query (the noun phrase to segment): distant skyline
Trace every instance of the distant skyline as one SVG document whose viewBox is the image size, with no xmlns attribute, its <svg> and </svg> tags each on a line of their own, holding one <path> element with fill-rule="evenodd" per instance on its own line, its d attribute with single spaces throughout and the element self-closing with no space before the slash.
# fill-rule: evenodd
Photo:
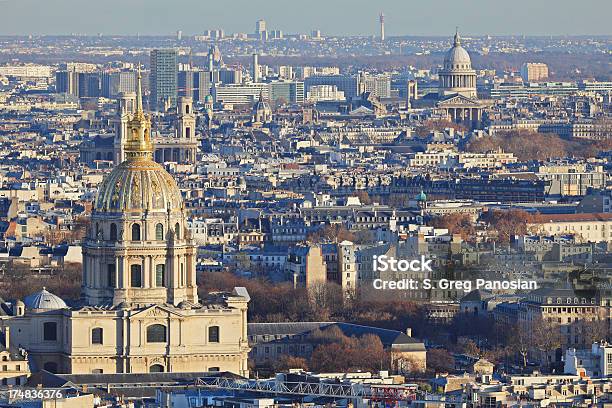
<svg viewBox="0 0 612 408">
<path fill-rule="evenodd" d="M 320 29 L 323 35 L 379 35 L 378 15 L 381 11 L 385 13 L 385 29 L 387 37 L 405 35 L 450 35 L 457 25 L 462 33 L 478 35 L 612 35 L 610 20 L 612 13 L 612 0 L 515 0 L 506 2 L 491 0 L 446 0 L 428 1 L 406 0 L 311 0 L 307 2 L 287 0 L 233 0 L 227 1 L 191 0 L 0 0 L 0 35 L 82 34 L 125 35 L 170 35 L 180 29 L 184 35 L 195 35 L 207 29 L 224 29 L 226 33 L 242 32 L 249 33 L 254 31 L 256 19 L 266 19 L 268 30 L 279 29 L 286 33 L 308 33 L 314 29 Z"/>
</svg>

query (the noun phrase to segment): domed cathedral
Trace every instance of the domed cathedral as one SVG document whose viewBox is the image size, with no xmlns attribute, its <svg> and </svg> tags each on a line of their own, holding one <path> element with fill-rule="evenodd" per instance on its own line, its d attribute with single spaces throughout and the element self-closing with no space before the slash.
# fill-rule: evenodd
<svg viewBox="0 0 612 408">
<path fill-rule="evenodd" d="M 185 211 L 181 194 L 175 181 L 160 164 L 153 161 L 150 122 L 143 112 L 141 94 L 137 95 L 134 115 L 128 124 L 128 138 L 124 148 L 126 160 L 114 169 L 101 183 L 92 213 L 90 234 L 83 247 L 84 274 L 83 278 L 83 294 L 87 304 L 92 305 L 109 303 L 118 304 L 125 302 L 136 305 L 167 302 L 175 305 L 183 301 L 197 303 L 195 267 L 196 247 L 188 237 Z"/>
<path fill-rule="evenodd" d="M 457 30 L 453 40 L 453 45 L 447 52 L 444 58 L 443 67 L 438 73 L 439 79 L 438 96 L 440 100 L 436 106 L 454 122 L 462 124 L 472 128 L 476 128 L 480 126 L 482 119 L 482 112 L 484 105 L 477 99 L 476 82 L 476 71 L 472 68 L 471 59 L 467 51 L 462 47 L 460 35 Z"/>
<path fill-rule="evenodd" d="M 83 279 L 81 304 L 70 307 L 63 300 L 44 289 L 10 305 L 12 315 L 0 320 L 3 330 L 10 329 L 12 343 L 27 350 L 34 368 L 63 373 L 121 373 L 226 371 L 248 376 L 247 357 L 248 353 L 247 322 L 248 292 L 243 288 L 235 288 L 233 293 L 210 293 L 204 301 L 198 298 L 196 280 L 196 246 L 187 229 L 185 206 L 177 184 L 162 166 L 153 161 L 150 121 L 143 111 L 139 74 L 134 116 L 128 122 L 128 136 L 124 147 L 125 159 L 101 183 L 91 216 L 91 226 L 83 246 Z"/>
<path fill-rule="evenodd" d="M 268 102 L 264 100 L 263 94 L 261 91 L 259 97 L 257 101 L 253 106 L 252 113 L 252 121 L 251 123 L 253 127 L 259 127 L 272 121 L 272 110 Z"/>
</svg>

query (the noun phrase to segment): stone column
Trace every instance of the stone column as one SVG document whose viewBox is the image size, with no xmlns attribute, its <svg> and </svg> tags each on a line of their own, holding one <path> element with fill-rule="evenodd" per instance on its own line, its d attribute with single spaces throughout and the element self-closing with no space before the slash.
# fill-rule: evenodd
<svg viewBox="0 0 612 408">
<path fill-rule="evenodd" d="M 143 256 L 140 260 L 142 274 L 141 275 L 141 288 L 146 288 L 150 287 L 149 282 L 148 267 L 147 262 L 147 258 Z"/>
<path fill-rule="evenodd" d="M 101 287 L 100 282 L 100 262 L 98 261 L 96 262 L 94 262 L 94 275 L 93 279 L 94 283 L 94 287 L 97 289 Z"/>
<path fill-rule="evenodd" d="M 154 258 L 155 257 L 151 256 L 147 259 L 149 259 L 149 269 L 148 273 L 149 279 L 149 284 L 147 287 L 151 288 L 155 286 L 156 277 L 155 276 L 155 271 Z"/>
<path fill-rule="evenodd" d="M 121 257 L 115 257 L 114 279 L 114 283 L 112 286 L 113 289 L 117 288 L 119 283 L 119 273 L 121 266 Z"/>
<path fill-rule="evenodd" d="M 124 257 L 121 257 L 122 268 L 121 273 L 121 285 L 120 283 L 119 287 L 125 289 L 128 287 L 129 278 L 128 280 L 128 268 L 129 270 L 128 264 L 127 257 L 123 256 Z"/>
<path fill-rule="evenodd" d="M 180 274 L 178 263 L 178 256 L 174 255 L 172 258 L 172 280 L 174 280 L 170 283 L 172 284 L 172 288 L 178 288 L 179 286 L 179 272 Z"/>
</svg>

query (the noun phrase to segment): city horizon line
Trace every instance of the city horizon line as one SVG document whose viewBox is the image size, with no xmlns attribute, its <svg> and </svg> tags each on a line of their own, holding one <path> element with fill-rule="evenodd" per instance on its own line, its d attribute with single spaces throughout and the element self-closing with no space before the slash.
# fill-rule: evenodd
<svg viewBox="0 0 612 408">
<path fill-rule="evenodd" d="M 8 38 L 39 37 L 134 37 L 161 37 L 176 38 L 177 32 L 180 31 L 183 37 L 188 37 L 205 36 L 204 32 L 200 33 L 186 33 L 181 30 L 178 30 L 172 33 L 65 33 L 48 33 L 12 34 L 0 33 L 0 37 Z M 612 38 L 612 33 L 608 34 L 582 33 L 584 34 L 521 34 L 517 33 L 511 34 L 471 33 L 458 30 L 463 39 L 488 37 L 495 38 L 568 38 L 587 37 Z M 447 34 L 413 34 L 385 35 L 385 39 L 410 38 L 452 38 L 454 31 Z M 216 41 L 239 39 L 246 40 L 250 40 L 254 42 L 271 42 L 285 39 L 283 38 L 271 38 L 265 41 L 255 38 L 231 38 L 235 35 L 252 35 L 252 33 L 246 32 L 234 32 L 230 33 L 226 33 L 223 38 L 210 38 Z M 326 35 L 322 33 L 322 39 L 329 38 L 380 38 L 380 36 L 375 34 L 367 35 L 343 34 L 332 34 Z M 305 36 L 311 36 L 306 33 L 283 33 L 283 37 Z M 222 29 L 211 29 L 206 31 L 225 31 Z"/>
</svg>

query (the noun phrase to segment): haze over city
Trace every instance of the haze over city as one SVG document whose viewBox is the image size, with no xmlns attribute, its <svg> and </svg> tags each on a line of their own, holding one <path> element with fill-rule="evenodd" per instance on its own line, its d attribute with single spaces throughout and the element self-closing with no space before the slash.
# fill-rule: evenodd
<svg viewBox="0 0 612 408">
<path fill-rule="evenodd" d="M 464 33 L 474 35 L 611 35 L 609 17 L 612 13 L 612 2 L 604 0 L 536 0 L 519 0 L 508 2 L 485 0 L 459 0 L 419 1 L 381 0 L 377 1 L 355 0 L 315 0 L 304 2 L 273 0 L 258 1 L 242 0 L 226 1 L 178 0 L 171 3 L 164 0 L 1 0 L 0 5 L 0 35 L 53 34 L 76 34 L 158 35 L 169 34 L 181 29 L 185 34 L 196 34 L 204 27 L 217 27 L 229 32 L 250 32 L 255 18 L 265 18 L 270 26 L 288 33 L 309 32 L 313 29 L 319 29 L 326 35 L 373 36 L 377 28 L 376 17 L 381 10 L 387 15 L 388 36 L 419 35 L 447 35 L 450 27 L 458 25 Z"/>
</svg>

